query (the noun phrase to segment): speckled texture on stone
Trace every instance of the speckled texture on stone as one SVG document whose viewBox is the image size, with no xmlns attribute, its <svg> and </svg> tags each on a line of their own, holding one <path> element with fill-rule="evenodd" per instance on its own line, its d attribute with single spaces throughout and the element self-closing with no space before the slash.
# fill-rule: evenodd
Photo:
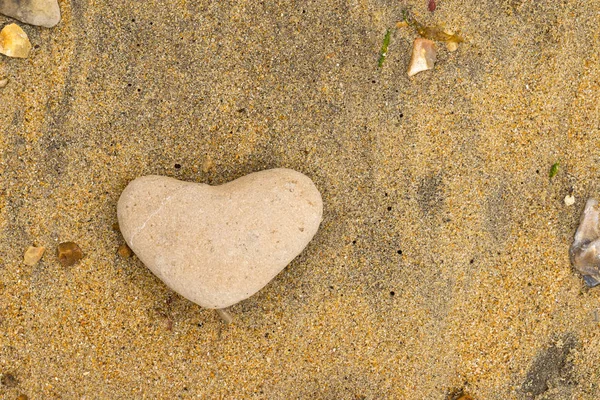
<svg viewBox="0 0 600 400">
<path fill-rule="evenodd" d="M 120 230 L 130 247 L 147 267 L 168 286 L 184 297 L 204 307 L 219 309 L 228 307 L 255 294 L 269 282 L 302 251 L 317 232 L 322 216 L 323 205 L 319 192 L 309 177 L 289 169 L 278 168 L 253 173 L 219 186 L 180 181 L 169 177 L 155 176 L 140 177 L 128 184 L 119 199 L 117 210 Z"/>
<path fill-rule="evenodd" d="M 62 22 L 51 30 L 23 26 L 35 47 L 26 61 L 9 59 L 0 64 L 0 75 L 11 81 L 0 93 L 4 100 L 0 121 L 0 373 L 13 373 L 19 386 L 0 391 L 0 397 L 61 398 L 239 398 L 444 399 L 448 393 L 462 388 L 477 400 L 519 399 L 530 371 L 548 348 L 560 348 L 560 338 L 571 337 L 574 345 L 559 372 L 572 380 L 550 382 L 545 398 L 590 400 L 600 398 L 600 291 L 586 288 L 579 273 L 570 266 L 568 253 L 586 198 L 600 196 L 599 7 L 598 1 L 445 0 L 430 14 L 423 0 L 388 0 L 296 2 L 182 1 L 167 7 L 161 2 L 109 2 L 61 0 Z M 283 166 L 309 175 L 323 195 L 324 218 L 317 236 L 289 268 L 258 294 L 230 308 L 236 322 L 226 327 L 215 313 L 175 295 L 134 257 L 125 260 L 115 253 L 124 239 L 112 229 L 118 196 L 132 178 L 153 174 L 216 185 L 259 170 Z M 435 68 L 409 79 L 406 74 L 414 31 L 394 29 L 383 68 L 376 67 L 383 36 L 401 17 L 404 4 L 422 24 L 443 24 L 466 38 L 455 53 L 440 46 Z M 67 239 L 78 243 L 87 254 L 75 268 L 64 268 L 49 254 L 33 268 L 21 265 L 23 250 L 32 243 L 51 249 Z M 567 208 L 562 199 L 572 190 L 577 203 Z M 562 167 L 550 182 L 548 171 L 557 160 Z"/>
<path fill-rule="evenodd" d="M 60 21 L 60 9 L 57 0 L 0 0 L 0 13 L 29 24 L 50 28 L 56 26 Z"/>
</svg>

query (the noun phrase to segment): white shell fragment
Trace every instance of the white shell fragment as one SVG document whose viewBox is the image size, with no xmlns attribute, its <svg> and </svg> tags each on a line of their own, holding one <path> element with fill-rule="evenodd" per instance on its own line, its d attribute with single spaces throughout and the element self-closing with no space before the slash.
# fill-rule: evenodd
<svg viewBox="0 0 600 400">
<path fill-rule="evenodd" d="M 574 204 L 575 202 L 575 197 L 572 195 L 566 195 L 564 199 L 564 202 L 566 206 L 570 206 Z"/>
<path fill-rule="evenodd" d="M 430 40 L 422 38 L 416 38 L 413 44 L 413 49 L 411 58 L 407 73 L 409 77 L 426 70 L 433 69 L 436 59 L 437 52 L 435 43 Z"/>
<path fill-rule="evenodd" d="M 13 23 L 5 26 L 0 32 L 0 53 L 10 57 L 21 58 L 27 58 L 31 49 L 31 44 L 26 33 L 17 25 Z"/>
<path fill-rule="evenodd" d="M 0 13 L 16 19 L 31 25 L 41 26 L 50 28 L 58 24 L 61 18 L 59 5 L 57 0 L 0 0 Z"/>
<path fill-rule="evenodd" d="M 301 173 L 287 169 L 272 169 L 250 174 L 228 183 L 218 186 L 185 182 L 162 176 L 144 176 L 131 181 L 121 195 L 117 207 L 119 226 L 126 242 L 144 264 L 169 287 L 188 299 L 204 307 L 219 309 L 230 306 L 253 295 L 266 285 L 300 253 L 316 233 L 322 218 L 322 202 L 320 194 L 311 179 Z"/>
<path fill-rule="evenodd" d="M 570 258 L 573 265 L 582 275 L 587 286 L 592 287 L 596 286 L 600 284 L 600 211 L 598 208 L 598 201 L 591 197 L 587 202 L 578 228 L 575 235 L 574 240 L 569 252 Z"/>
</svg>

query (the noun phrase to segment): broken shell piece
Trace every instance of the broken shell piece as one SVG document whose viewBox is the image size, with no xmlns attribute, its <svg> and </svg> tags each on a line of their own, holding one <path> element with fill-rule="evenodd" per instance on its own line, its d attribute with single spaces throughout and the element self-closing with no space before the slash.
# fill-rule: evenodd
<svg viewBox="0 0 600 400">
<path fill-rule="evenodd" d="M 430 40 L 421 38 L 416 38 L 413 44 L 413 49 L 411 58 L 407 73 L 409 77 L 426 70 L 432 69 L 436 60 L 436 47 L 434 42 Z"/>
<path fill-rule="evenodd" d="M 0 0 L 0 13 L 32 25 L 47 27 L 49 28 L 55 26 L 60 20 L 60 9 L 57 0 Z"/>
<path fill-rule="evenodd" d="M 25 251 L 23 259 L 24 264 L 28 265 L 29 266 L 34 266 L 42 257 L 45 251 L 45 247 L 35 247 L 31 246 Z"/>
<path fill-rule="evenodd" d="M 594 199 L 590 198 L 587 202 L 581 218 L 580 224 L 576 232 L 573 243 L 569 251 L 570 258 L 573 265 L 583 276 L 585 282 L 588 287 L 593 287 L 600 284 L 600 211 L 598 208 L 598 201 Z"/>
<path fill-rule="evenodd" d="M 13 23 L 5 26 L 0 32 L 0 53 L 7 55 L 5 56 L 20 58 L 27 58 L 31 49 L 31 44 L 26 33 L 17 25 Z"/>
<path fill-rule="evenodd" d="M 2 78 L 4 79 L 0 79 L 0 88 L 2 88 L 6 87 L 8 83 L 8 79 L 6 78 Z"/>
</svg>

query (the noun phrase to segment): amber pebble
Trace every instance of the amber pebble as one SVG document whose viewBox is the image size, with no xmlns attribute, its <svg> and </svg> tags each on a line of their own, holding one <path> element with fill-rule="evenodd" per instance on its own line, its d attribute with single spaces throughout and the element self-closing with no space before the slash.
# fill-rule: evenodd
<svg viewBox="0 0 600 400">
<path fill-rule="evenodd" d="M 127 258 L 131 257 L 133 253 L 131 249 L 125 244 L 121 244 L 123 245 L 119 246 L 118 253 L 118 255 L 122 257 L 123 258 Z"/>
<path fill-rule="evenodd" d="M 20 394 L 17 398 L 17 400 L 28 400 L 28 396 L 24 394 Z"/>
<path fill-rule="evenodd" d="M 76 243 L 72 242 L 65 242 L 59 244 L 57 250 L 57 255 L 61 263 L 64 267 L 68 267 L 74 265 L 78 261 L 83 258 L 83 254 L 81 249 Z"/>
<path fill-rule="evenodd" d="M 5 26 L 0 32 L 0 53 L 7 55 L 5 56 L 20 58 L 27 58 L 32 47 L 27 35 L 19 26 L 13 23 Z"/>
</svg>

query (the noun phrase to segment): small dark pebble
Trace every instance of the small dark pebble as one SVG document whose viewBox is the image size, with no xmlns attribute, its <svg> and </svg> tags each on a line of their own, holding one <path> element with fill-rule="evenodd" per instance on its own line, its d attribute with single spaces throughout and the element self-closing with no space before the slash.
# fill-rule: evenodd
<svg viewBox="0 0 600 400">
<path fill-rule="evenodd" d="M 59 260 L 63 267 L 69 267 L 75 264 L 83 258 L 83 252 L 77 244 L 73 242 L 65 242 L 59 244 L 57 250 L 57 256 Z"/>
<path fill-rule="evenodd" d="M 436 4 L 435 0 L 428 0 L 428 9 L 431 13 L 432 12 L 436 10 Z"/>
</svg>

